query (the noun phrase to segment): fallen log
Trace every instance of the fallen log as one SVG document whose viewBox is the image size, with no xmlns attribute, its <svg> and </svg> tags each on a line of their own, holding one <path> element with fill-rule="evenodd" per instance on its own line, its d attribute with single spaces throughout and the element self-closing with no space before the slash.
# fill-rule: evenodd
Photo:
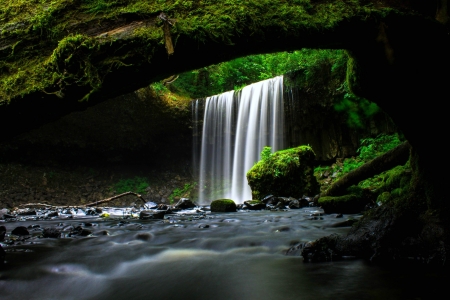
<svg viewBox="0 0 450 300">
<path fill-rule="evenodd" d="M 51 207 L 55 207 L 52 205 L 40 203 L 28 203 L 26 204 L 20 204 L 19 206 L 40 206 Z"/>
<path fill-rule="evenodd" d="M 351 171 L 335 182 L 324 192 L 319 196 L 341 196 L 346 194 L 346 189 L 352 185 L 357 184 L 361 181 L 379 174 L 384 171 L 394 168 L 395 166 L 405 164 L 409 157 L 410 144 L 407 141 L 388 151 L 384 154 Z"/>
<path fill-rule="evenodd" d="M 141 195 L 130 191 L 105 199 L 101 200 L 86 204 L 85 206 L 87 207 L 96 206 L 99 204 L 105 203 L 108 202 L 115 200 L 124 196 L 130 195 L 134 195 L 140 199 L 145 203 L 147 202 Z"/>
</svg>

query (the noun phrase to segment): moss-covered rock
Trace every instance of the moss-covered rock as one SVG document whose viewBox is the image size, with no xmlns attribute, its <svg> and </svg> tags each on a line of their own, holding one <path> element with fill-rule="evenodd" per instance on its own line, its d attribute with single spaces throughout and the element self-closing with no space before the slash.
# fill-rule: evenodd
<svg viewBox="0 0 450 300">
<path fill-rule="evenodd" d="M 234 201 L 230 199 L 220 199 L 212 201 L 211 206 L 211 212 L 236 212 L 236 205 Z"/>
<path fill-rule="evenodd" d="M 342 213 L 357 213 L 362 211 L 366 206 L 369 202 L 367 198 L 358 196 L 356 195 L 351 194 L 347 195 L 335 197 L 329 196 L 319 198 L 318 203 L 325 211 L 327 213 L 331 213 L 335 212 Z"/>
<path fill-rule="evenodd" d="M 248 182 L 252 190 L 252 199 L 260 199 L 265 196 L 271 194 L 277 196 L 288 196 L 296 198 L 300 198 L 304 195 L 316 195 L 319 191 L 319 185 L 313 173 L 313 166 L 315 155 L 311 147 L 307 146 L 299 146 L 299 147 L 282 150 L 271 154 L 267 152 L 267 147 L 263 150 L 262 159 L 258 162 L 248 171 L 247 176 Z"/>
</svg>

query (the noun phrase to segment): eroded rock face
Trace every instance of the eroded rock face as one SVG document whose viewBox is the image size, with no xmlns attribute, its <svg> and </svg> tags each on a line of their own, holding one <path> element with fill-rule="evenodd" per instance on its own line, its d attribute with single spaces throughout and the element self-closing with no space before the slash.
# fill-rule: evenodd
<svg viewBox="0 0 450 300">
<path fill-rule="evenodd" d="M 313 195 L 319 193 L 319 186 L 313 172 L 313 167 L 315 155 L 311 147 L 307 146 L 300 146 L 298 147 L 284 150 L 276 152 L 262 159 L 257 163 L 248 171 L 247 176 L 248 182 L 252 190 L 252 195 L 253 199 L 259 199 L 267 195 L 285 196 L 297 198 L 302 198 L 302 195 Z"/>
</svg>

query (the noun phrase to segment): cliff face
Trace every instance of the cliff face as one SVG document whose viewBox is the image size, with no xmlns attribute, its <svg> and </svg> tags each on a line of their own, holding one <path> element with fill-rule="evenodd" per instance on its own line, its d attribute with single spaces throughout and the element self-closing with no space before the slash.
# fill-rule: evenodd
<svg viewBox="0 0 450 300">
<path fill-rule="evenodd" d="M 374 110 L 369 114 L 361 109 L 364 103 L 371 105 L 367 100 L 354 98 L 354 104 L 349 101 L 345 102 L 349 95 L 345 87 L 345 64 L 333 71 L 332 65 L 328 63 L 310 70 L 312 80 L 305 80 L 303 70 L 285 76 L 286 85 L 284 95 L 286 110 L 286 130 L 290 148 L 302 145 L 310 145 L 316 154 L 316 161 L 327 162 L 340 158 L 355 156 L 360 145 L 360 140 L 370 136 L 375 136 L 382 133 L 390 134 L 398 131 L 395 124 L 387 114 L 375 106 Z M 354 105 L 341 110 L 336 109 L 344 103 Z M 356 107 L 360 111 L 355 111 Z"/>
<path fill-rule="evenodd" d="M 9 142 L 0 144 L 0 207 L 12 207 L 25 203 L 41 202 L 56 205 L 80 205 L 104 199 L 120 192 L 116 188 L 118 183 L 127 181 L 132 183 L 137 180 L 146 185 L 145 191 L 140 191 L 147 200 L 167 203 L 173 191 L 192 181 L 190 161 L 191 161 L 190 101 L 170 94 L 159 96 L 149 87 L 132 93 L 114 98 L 80 112 L 74 112 L 58 120 L 19 136 Z M 135 201 L 134 196 L 127 196 L 126 203 Z"/>
</svg>

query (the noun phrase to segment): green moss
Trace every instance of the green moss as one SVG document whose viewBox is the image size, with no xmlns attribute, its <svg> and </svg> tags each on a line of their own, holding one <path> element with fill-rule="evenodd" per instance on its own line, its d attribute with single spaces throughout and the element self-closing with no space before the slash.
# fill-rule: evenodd
<svg viewBox="0 0 450 300">
<path fill-rule="evenodd" d="M 377 199 L 377 203 L 382 204 L 386 203 L 390 200 L 391 194 L 389 192 L 385 191 L 378 195 Z"/>
<path fill-rule="evenodd" d="M 252 1 L 219 0 L 201 1 L 88 0 L 4 0 L 0 5 L 0 30 L 4 43 L 0 51 L 0 100 L 3 104 L 36 92 L 49 93 L 64 98 L 65 87 L 77 85 L 88 91 L 84 99 L 101 88 L 102 82 L 109 72 L 128 66 L 138 67 L 141 61 L 151 61 L 154 50 L 163 47 L 162 21 L 156 17 L 163 11 L 173 20 L 172 35 L 175 44 L 180 37 L 187 37 L 198 42 L 215 41 L 222 44 L 233 45 L 236 40 L 244 36 L 258 37 L 263 41 L 266 35 L 275 30 L 279 36 L 291 39 L 305 31 L 331 29 L 352 16 L 371 14 L 373 9 L 361 6 L 360 1 L 354 0 L 341 1 L 331 0 L 326 2 L 305 0 L 277 1 L 265 0 Z M 94 34 L 90 33 L 94 29 L 100 30 L 99 25 L 117 26 L 110 25 L 126 18 L 145 20 L 149 22 L 130 33 L 117 34 L 113 37 L 102 36 L 100 31 Z M 78 70 L 74 69 L 78 63 Z"/>
<path fill-rule="evenodd" d="M 307 146 L 300 146 L 298 147 L 284 150 L 276 152 L 270 155 L 263 155 L 264 158 L 258 162 L 248 171 L 247 176 L 248 182 L 252 190 L 252 195 L 253 199 L 260 199 L 265 196 L 271 194 L 278 196 L 291 196 L 297 198 L 302 197 L 304 194 L 309 195 L 315 195 L 320 190 L 316 179 L 313 174 L 313 163 L 315 155 L 311 147 Z"/>
<path fill-rule="evenodd" d="M 326 213 L 335 213 L 333 212 L 342 213 L 357 213 L 362 211 L 368 203 L 367 199 L 360 197 L 356 195 L 351 194 L 343 196 L 333 197 L 328 196 L 326 197 L 320 197 L 318 201 L 318 205 L 324 209 Z"/>
<path fill-rule="evenodd" d="M 230 199 L 220 199 L 212 201 L 211 206 L 211 212 L 235 212 L 236 210 L 236 205 L 234 201 Z"/>
</svg>

